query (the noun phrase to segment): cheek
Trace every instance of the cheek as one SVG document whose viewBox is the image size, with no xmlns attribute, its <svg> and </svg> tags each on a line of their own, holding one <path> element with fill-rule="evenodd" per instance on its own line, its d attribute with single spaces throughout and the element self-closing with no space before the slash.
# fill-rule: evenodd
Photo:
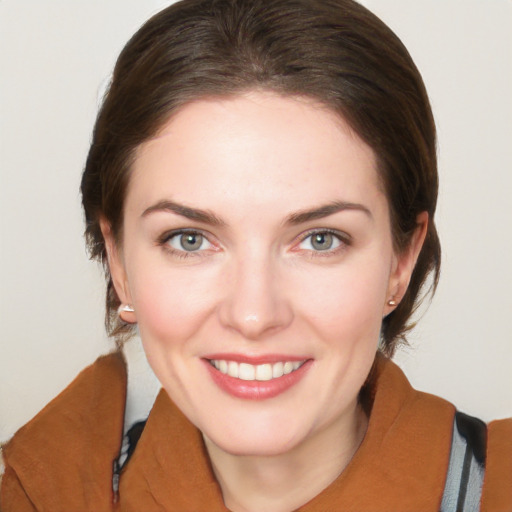
<svg viewBox="0 0 512 512">
<path fill-rule="evenodd" d="M 304 285 L 298 296 L 304 297 L 300 309 L 317 331 L 321 332 L 324 339 L 331 339 L 340 340 L 346 343 L 353 343 L 367 340 L 371 343 L 377 342 L 382 320 L 382 311 L 387 291 L 387 275 L 384 264 L 376 265 L 345 265 L 329 272 L 319 272 L 311 274 L 303 281 Z"/>
<path fill-rule="evenodd" d="M 177 342 L 188 339 L 200 328 L 211 311 L 214 300 L 215 276 L 210 273 L 198 270 L 172 268 L 167 265 L 146 265 L 143 271 L 139 265 L 131 280 L 131 291 L 140 331 L 161 342 Z"/>
</svg>

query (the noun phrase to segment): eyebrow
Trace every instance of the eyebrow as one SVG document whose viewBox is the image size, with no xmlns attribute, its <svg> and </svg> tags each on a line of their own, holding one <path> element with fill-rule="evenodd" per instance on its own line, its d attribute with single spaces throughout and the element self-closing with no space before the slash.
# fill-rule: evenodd
<svg viewBox="0 0 512 512">
<path fill-rule="evenodd" d="M 190 207 L 167 200 L 162 200 L 144 210 L 141 217 L 146 217 L 152 213 L 159 212 L 171 212 L 192 220 L 215 226 L 224 226 L 226 223 L 210 211 Z"/>
<path fill-rule="evenodd" d="M 324 218 L 339 212 L 348 210 L 364 212 L 368 217 L 373 218 L 372 214 L 368 208 L 361 204 L 341 201 L 336 201 L 307 210 L 301 210 L 290 215 L 285 220 L 284 224 L 297 225 L 310 221 Z M 171 212 L 189 219 L 214 226 L 225 226 L 226 222 L 210 211 L 190 207 L 168 200 L 162 200 L 144 210 L 141 217 L 145 217 L 156 212 Z"/>
<path fill-rule="evenodd" d="M 356 211 L 360 211 L 366 214 L 370 218 L 374 218 L 368 208 L 361 204 L 341 201 L 334 201 L 334 202 L 311 209 L 299 211 L 288 216 L 285 222 L 286 224 L 297 225 L 310 221 L 324 218 L 339 212 L 349 210 Z"/>
</svg>

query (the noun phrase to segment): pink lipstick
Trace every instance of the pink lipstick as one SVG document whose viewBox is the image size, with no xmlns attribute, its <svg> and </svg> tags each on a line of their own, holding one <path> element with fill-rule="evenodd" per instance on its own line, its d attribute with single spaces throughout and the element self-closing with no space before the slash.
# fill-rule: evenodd
<svg viewBox="0 0 512 512">
<path fill-rule="evenodd" d="M 284 355 L 277 355 L 254 357 L 248 357 L 235 354 L 215 354 L 203 359 L 212 379 L 222 390 L 235 397 L 252 400 L 262 400 L 275 397 L 286 391 L 299 382 L 306 374 L 312 363 L 311 359 L 295 357 Z"/>
</svg>

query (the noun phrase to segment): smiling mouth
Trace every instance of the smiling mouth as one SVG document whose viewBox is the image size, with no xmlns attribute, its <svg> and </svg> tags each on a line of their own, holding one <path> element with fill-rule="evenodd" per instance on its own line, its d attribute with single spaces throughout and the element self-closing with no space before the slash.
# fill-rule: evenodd
<svg viewBox="0 0 512 512">
<path fill-rule="evenodd" d="M 294 372 L 300 368 L 306 361 L 286 361 L 254 365 L 247 363 L 239 363 L 235 361 L 231 361 L 220 359 L 213 359 L 208 362 L 221 373 L 240 380 L 247 381 L 268 381 L 279 378 Z"/>
</svg>

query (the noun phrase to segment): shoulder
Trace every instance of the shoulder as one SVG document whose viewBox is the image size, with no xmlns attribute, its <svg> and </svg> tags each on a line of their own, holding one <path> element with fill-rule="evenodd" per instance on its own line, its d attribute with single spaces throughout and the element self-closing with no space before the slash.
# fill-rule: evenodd
<svg viewBox="0 0 512 512">
<path fill-rule="evenodd" d="M 469 502 L 476 503 L 476 508 L 481 496 L 481 512 L 512 511 L 512 418 L 492 422 L 488 424 L 457 411 L 453 405 L 438 397 L 415 390 L 411 387 L 401 370 L 389 360 L 380 360 L 378 371 L 378 383 L 375 389 L 374 411 L 383 416 L 379 409 L 382 405 L 386 415 L 393 414 L 392 426 L 386 425 L 386 439 L 389 439 L 391 432 L 398 431 L 400 435 L 400 447 L 406 446 L 408 454 L 416 453 L 424 444 L 428 444 L 428 453 L 418 453 L 417 460 L 422 460 L 424 466 L 428 457 L 435 454 L 435 460 L 442 463 L 438 466 L 439 476 L 444 482 L 442 510 L 455 510 L 456 504 L 463 497 Z M 433 475 L 433 469 L 429 467 L 428 474 Z"/>
<path fill-rule="evenodd" d="M 98 503 L 107 495 L 110 502 L 111 488 L 102 483 L 111 481 L 112 462 L 118 454 L 122 436 L 126 387 L 126 369 L 122 353 L 116 352 L 100 358 L 80 373 L 72 383 L 27 424 L 19 430 L 3 448 L 5 472 L 0 493 L 3 505 L 8 492 L 15 496 L 23 494 L 32 503 L 54 504 L 53 510 L 75 510 L 69 501 L 70 489 L 84 490 L 84 485 L 88 486 L 90 494 Z M 63 493 L 67 493 L 64 506 Z M 103 510 L 100 506 L 95 510 Z"/>
</svg>

